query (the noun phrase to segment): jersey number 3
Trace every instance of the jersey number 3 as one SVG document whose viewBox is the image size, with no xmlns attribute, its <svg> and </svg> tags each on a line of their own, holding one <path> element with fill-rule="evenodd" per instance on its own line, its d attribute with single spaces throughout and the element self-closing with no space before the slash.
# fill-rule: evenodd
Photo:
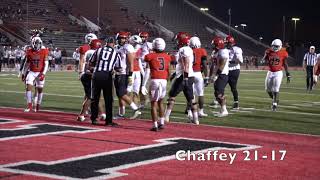
<svg viewBox="0 0 320 180">
<path fill-rule="evenodd" d="M 158 57 L 157 60 L 158 60 L 160 64 L 158 70 L 164 71 L 163 70 L 165 69 L 165 65 L 164 58 L 162 57 Z"/>
</svg>

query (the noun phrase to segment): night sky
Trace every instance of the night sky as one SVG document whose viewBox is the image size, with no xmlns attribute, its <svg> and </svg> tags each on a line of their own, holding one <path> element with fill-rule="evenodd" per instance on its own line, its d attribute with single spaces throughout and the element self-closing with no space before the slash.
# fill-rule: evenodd
<svg viewBox="0 0 320 180">
<path fill-rule="evenodd" d="M 301 20 L 297 22 L 296 40 L 297 44 L 303 43 L 308 47 L 310 43 L 319 47 L 316 51 L 320 51 L 320 12 L 316 3 L 316 0 L 294 1 L 286 0 L 277 0 L 279 1 L 271 0 L 267 1 L 259 0 L 254 1 L 244 0 L 189 0 L 195 3 L 199 6 L 209 7 L 209 13 L 227 22 L 228 22 L 228 9 L 232 8 L 232 25 L 243 23 L 247 24 L 245 32 L 258 39 L 259 36 L 262 36 L 265 43 L 270 44 L 274 38 L 278 38 L 282 39 L 283 25 L 283 16 L 286 16 L 286 41 L 293 45 L 294 39 L 294 22 L 290 19 L 293 17 L 299 17 Z"/>
</svg>

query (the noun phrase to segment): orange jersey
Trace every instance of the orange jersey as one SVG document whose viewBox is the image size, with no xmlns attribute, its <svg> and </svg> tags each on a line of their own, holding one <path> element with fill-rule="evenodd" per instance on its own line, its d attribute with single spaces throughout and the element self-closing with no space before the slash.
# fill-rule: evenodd
<svg viewBox="0 0 320 180">
<path fill-rule="evenodd" d="M 145 58 L 145 62 L 147 62 L 149 64 L 151 73 L 151 79 L 167 79 L 169 74 L 169 70 L 171 59 L 170 55 L 167 54 L 167 53 L 161 52 L 163 53 L 151 53 L 146 55 Z"/>
<path fill-rule="evenodd" d="M 315 64 L 317 65 L 317 72 L 316 70 L 315 75 L 319 76 L 320 74 L 320 63 Z M 318 60 L 319 62 L 319 59 Z"/>
<path fill-rule="evenodd" d="M 283 67 L 285 60 L 286 59 L 288 58 L 288 54 L 286 50 L 282 49 L 276 52 L 275 52 L 271 49 L 267 49 L 265 53 L 266 54 L 266 58 L 268 66 L 269 66 L 269 70 L 272 72 L 280 71 L 284 68 Z"/>
<path fill-rule="evenodd" d="M 88 44 L 84 44 L 86 45 L 83 45 L 79 47 L 79 51 L 80 55 L 84 55 L 89 49 L 90 51 L 90 46 Z"/>
<path fill-rule="evenodd" d="M 194 60 L 193 67 L 194 72 L 201 72 L 202 67 L 201 69 L 202 62 L 201 61 L 202 57 L 205 57 L 203 56 L 207 57 L 207 51 L 203 48 L 197 48 L 193 49 L 194 56 Z"/>
<path fill-rule="evenodd" d="M 140 68 L 139 63 L 142 52 L 142 50 L 143 49 L 139 48 L 136 53 L 135 56 L 135 58 L 133 64 L 133 71 L 140 71 Z"/>
<path fill-rule="evenodd" d="M 42 72 L 44 68 L 46 57 L 47 59 L 48 53 L 48 49 L 44 48 L 37 51 L 32 50 L 34 49 L 28 49 L 26 53 L 27 61 L 29 64 L 30 62 L 30 70 L 34 72 Z"/>
</svg>

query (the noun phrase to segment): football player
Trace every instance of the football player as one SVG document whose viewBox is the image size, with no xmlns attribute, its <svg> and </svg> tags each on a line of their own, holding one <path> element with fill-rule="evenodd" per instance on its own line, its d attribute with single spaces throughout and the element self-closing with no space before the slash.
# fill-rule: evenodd
<svg viewBox="0 0 320 180">
<path fill-rule="evenodd" d="M 135 57 L 135 52 L 136 54 L 134 47 L 130 44 L 128 43 L 128 39 L 131 33 L 122 31 L 116 35 L 116 37 L 118 45 L 118 52 L 119 52 L 121 56 L 121 60 L 115 66 L 116 73 L 114 81 L 114 83 L 116 91 L 119 101 L 119 110 L 118 115 L 114 118 L 123 118 L 125 114 L 125 107 L 126 103 L 130 105 L 130 106 L 134 111 L 134 115 L 130 118 L 132 119 L 137 118 L 141 113 L 136 105 L 127 94 L 127 87 L 132 85 L 132 80 L 133 80 L 132 76 L 133 70 L 133 64 Z"/>
<path fill-rule="evenodd" d="M 240 63 L 243 63 L 242 49 L 236 45 L 235 39 L 232 36 L 228 35 L 225 40 L 227 48 L 229 49 L 230 53 L 229 52 L 230 58 L 229 66 L 228 83 L 231 89 L 231 91 L 233 95 L 234 100 L 233 109 L 238 110 L 239 110 L 239 98 L 237 88 L 237 83 L 239 78 L 240 72 Z"/>
<path fill-rule="evenodd" d="M 265 88 L 268 94 L 272 100 L 272 111 L 276 111 L 279 101 L 279 92 L 283 76 L 282 70 L 284 66 L 287 78 L 287 83 L 289 83 L 291 77 L 289 72 L 288 71 L 288 65 L 286 59 L 288 58 L 288 54 L 286 50 L 282 48 L 282 41 L 279 39 L 274 39 L 271 44 L 271 48 L 268 48 L 265 52 L 265 54 L 262 60 L 263 61 L 269 66 L 269 70 L 266 77 L 265 82 Z"/>
<path fill-rule="evenodd" d="M 146 55 L 152 52 L 152 43 L 150 42 L 148 42 L 149 37 L 149 33 L 147 32 L 140 32 L 139 35 L 141 37 L 142 43 L 143 43 L 141 48 L 142 48 L 141 56 L 141 60 L 144 71 L 146 74 L 146 64 L 144 60 L 145 56 Z M 146 94 L 143 94 L 141 90 L 143 89 L 141 88 L 139 96 L 140 96 L 140 106 L 139 108 L 143 109 L 146 103 L 147 103 L 146 101 L 148 100 Z M 140 81 L 143 81 L 143 77 L 146 75 L 142 75 L 142 80 Z"/>
<path fill-rule="evenodd" d="M 165 41 L 161 38 L 157 38 L 153 40 L 153 48 L 154 52 L 149 54 L 145 56 L 146 68 L 146 75 L 143 81 L 142 90 L 144 94 L 147 94 L 146 85 L 151 73 L 151 79 L 149 87 L 151 106 L 151 114 L 154 125 L 150 130 L 153 131 L 157 131 L 164 128 L 164 123 L 165 119 L 164 114 L 164 107 L 162 102 L 166 95 L 166 91 L 167 81 L 170 74 L 169 70 L 171 59 L 170 55 L 164 52 L 166 46 Z M 160 124 L 158 124 L 158 119 L 159 121 Z"/>
<path fill-rule="evenodd" d="M 197 37 L 192 37 L 190 40 L 190 47 L 192 48 L 194 56 L 193 68 L 194 74 L 194 84 L 193 88 L 195 96 L 197 96 L 198 97 L 199 111 L 198 113 L 199 117 L 204 117 L 208 116 L 208 115 L 204 113 L 204 87 L 208 85 L 209 83 L 209 70 L 207 64 L 207 51 L 203 48 L 201 48 L 201 43 L 199 38 Z M 192 116 L 191 107 L 188 107 L 188 117 Z M 203 73 L 205 77 L 204 79 L 203 77 Z"/>
<path fill-rule="evenodd" d="M 177 60 L 176 71 L 176 79 L 172 82 L 171 88 L 169 92 L 169 96 L 165 113 L 165 121 L 169 122 L 170 115 L 175 102 L 175 98 L 182 90 L 187 100 L 188 106 L 191 106 L 192 115 L 192 119 L 188 119 L 195 124 L 199 124 L 198 115 L 197 104 L 194 97 L 193 93 L 194 73 L 192 68 L 193 64 L 194 57 L 192 49 L 189 46 L 190 37 L 188 33 L 181 32 L 176 35 L 175 39 L 179 48 L 178 53 L 176 60 Z"/>
<path fill-rule="evenodd" d="M 317 58 L 317 62 L 314 67 L 313 72 L 314 76 L 313 74 L 314 78 L 313 76 L 314 83 L 316 86 L 318 79 L 318 78 L 320 75 L 320 54 L 318 54 Z"/>
<path fill-rule="evenodd" d="M 82 69 L 80 69 L 81 74 L 80 79 L 84 89 L 85 95 L 81 110 L 77 118 L 77 120 L 82 122 L 83 121 L 85 120 L 85 114 L 88 110 L 90 106 L 91 102 L 91 85 L 92 73 L 92 69 L 89 68 L 89 61 L 96 49 L 100 48 L 102 45 L 102 41 L 98 39 L 93 39 L 95 38 L 91 39 L 89 45 L 90 49 L 85 51 L 84 57 L 84 61 L 82 67 Z M 100 113 L 100 118 L 101 120 L 105 120 L 107 114 L 103 113 L 103 109 L 100 104 L 99 108 L 101 115 Z M 84 50 L 83 48 L 82 51 Z"/>
<path fill-rule="evenodd" d="M 139 98 L 139 94 L 142 81 L 141 83 L 142 78 L 143 80 L 143 75 L 145 74 L 143 66 L 142 67 L 141 56 L 142 50 L 141 45 L 142 41 L 139 35 L 134 35 L 129 38 L 129 43 L 134 47 L 135 51 L 135 57 L 133 63 L 133 69 L 132 78 L 133 82 L 131 86 L 128 86 L 127 91 L 129 92 L 133 92 L 133 101 L 136 105 L 137 103 Z"/>
<path fill-rule="evenodd" d="M 224 91 L 226 86 L 228 82 L 229 64 L 229 50 L 224 47 L 224 43 L 223 39 L 219 37 L 215 37 L 212 42 L 214 49 L 213 57 L 212 59 L 216 61 L 216 66 L 214 70 L 210 71 L 210 76 L 211 78 L 213 74 L 214 76 L 214 94 L 216 99 L 220 106 L 220 110 L 218 114 L 216 115 L 219 117 L 223 117 L 228 115 L 228 112 L 226 106 L 226 98 L 224 94 Z"/>
<path fill-rule="evenodd" d="M 22 80 L 25 81 L 26 85 L 26 91 L 27 107 L 24 112 L 28 112 L 32 110 L 32 88 L 34 84 L 34 82 L 37 89 L 37 99 L 36 106 L 34 110 L 35 112 L 39 111 L 43 96 L 43 89 L 45 81 L 45 75 L 48 69 L 48 49 L 46 49 L 43 45 L 43 43 L 40 37 L 33 37 L 31 43 L 32 48 L 27 50 L 26 55 L 26 61 L 23 74 L 22 76 Z"/>
</svg>

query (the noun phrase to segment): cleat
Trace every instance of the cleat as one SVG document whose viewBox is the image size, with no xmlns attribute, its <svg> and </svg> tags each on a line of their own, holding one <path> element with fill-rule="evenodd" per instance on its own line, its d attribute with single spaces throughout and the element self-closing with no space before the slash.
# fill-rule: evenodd
<svg viewBox="0 0 320 180">
<path fill-rule="evenodd" d="M 36 106 L 34 110 L 34 112 L 38 112 L 40 108 L 40 104 L 36 104 Z"/>
<path fill-rule="evenodd" d="M 123 119 L 124 117 L 124 115 L 118 114 L 117 115 L 113 117 L 113 120 Z"/>
<path fill-rule="evenodd" d="M 85 117 L 83 116 L 78 116 L 77 118 L 78 119 L 76 120 L 81 122 L 85 121 Z"/>
<path fill-rule="evenodd" d="M 165 122 L 170 122 L 170 118 L 169 117 L 165 117 Z"/>
<path fill-rule="evenodd" d="M 106 114 L 101 114 L 99 118 L 100 121 L 105 121 L 106 119 Z"/>
<path fill-rule="evenodd" d="M 151 131 L 158 132 L 159 130 L 159 128 L 155 127 L 154 127 L 149 130 Z"/>
<path fill-rule="evenodd" d="M 138 109 L 134 111 L 134 115 L 131 117 L 129 118 L 131 119 L 135 119 L 142 114 L 140 110 Z"/>
<path fill-rule="evenodd" d="M 92 120 L 91 124 L 94 125 L 98 125 L 98 121 L 96 120 Z"/>
<path fill-rule="evenodd" d="M 239 103 L 238 102 L 234 102 L 233 107 L 232 109 L 235 110 L 239 110 L 240 108 L 239 107 Z"/>
<path fill-rule="evenodd" d="M 194 121 L 192 123 L 196 124 L 194 125 L 199 125 L 199 120 Z"/>
<path fill-rule="evenodd" d="M 160 124 L 158 127 L 159 131 L 160 130 L 164 129 L 164 124 Z"/>
<path fill-rule="evenodd" d="M 275 112 L 277 111 L 277 105 L 272 105 L 272 111 Z"/>
<path fill-rule="evenodd" d="M 204 112 L 200 112 L 198 113 L 200 118 L 205 117 L 207 117 L 209 115 L 204 113 Z"/>
<path fill-rule="evenodd" d="M 221 111 L 217 114 L 214 116 L 219 117 L 224 117 L 228 116 L 228 111 L 224 110 L 226 111 L 222 111 L 221 113 Z"/>
<path fill-rule="evenodd" d="M 32 103 L 28 103 L 28 105 L 26 109 L 25 108 L 24 112 L 30 112 L 32 109 Z"/>
<path fill-rule="evenodd" d="M 112 122 L 106 122 L 105 125 L 106 126 L 118 127 L 119 125 L 119 124 Z"/>
</svg>

